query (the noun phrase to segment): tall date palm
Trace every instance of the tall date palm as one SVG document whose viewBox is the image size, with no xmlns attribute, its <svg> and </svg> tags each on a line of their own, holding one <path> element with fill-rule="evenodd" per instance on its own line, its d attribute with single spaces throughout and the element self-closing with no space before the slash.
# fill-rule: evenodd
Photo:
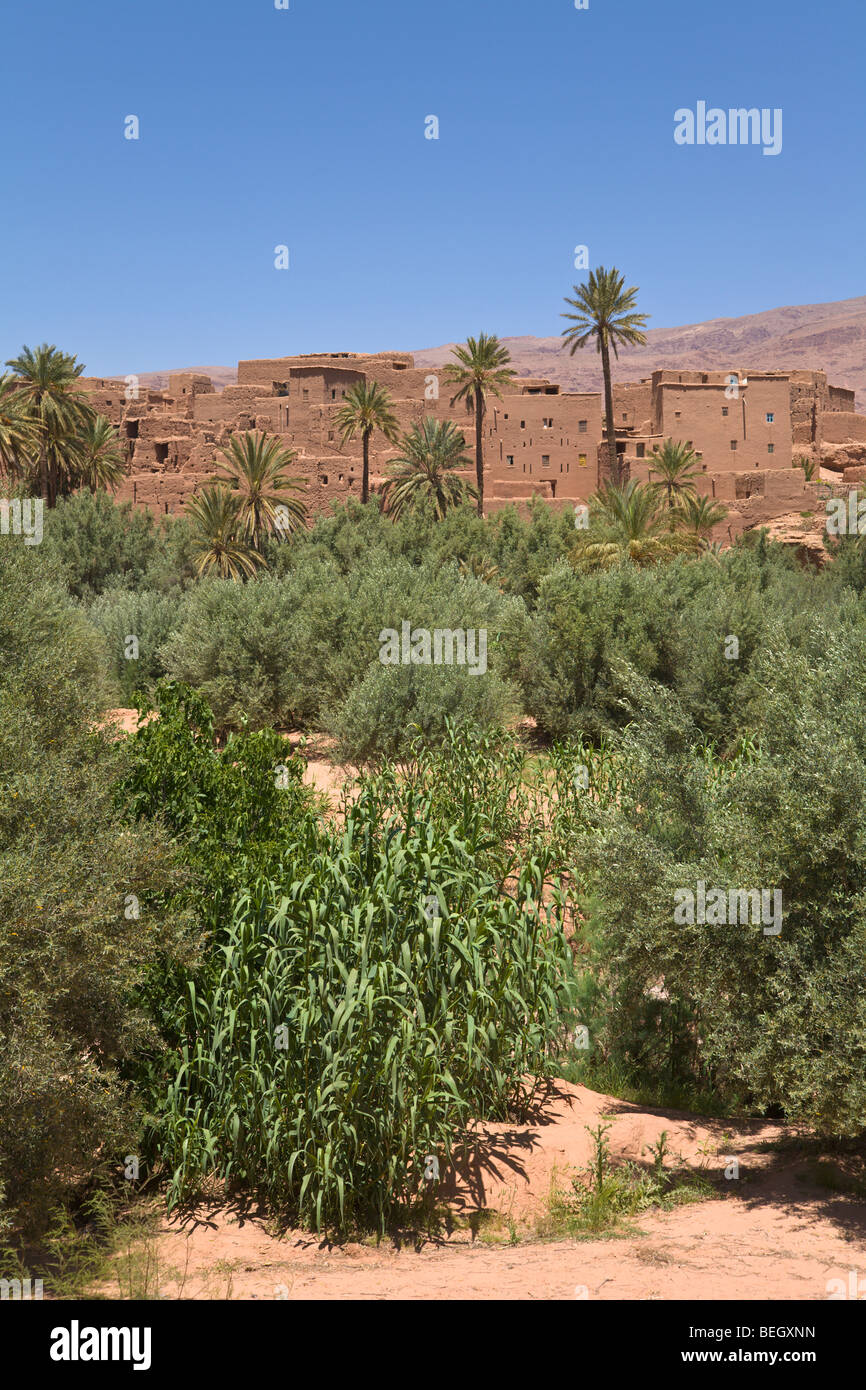
<svg viewBox="0 0 866 1390">
<path fill-rule="evenodd" d="M 227 449 L 222 452 L 223 472 L 215 474 L 214 481 L 226 485 L 238 494 L 238 526 L 246 534 L 256 552 L 261 553 L 264 533 L 272 530 L 293 531 L 303 524 L 307 513 L 306 505 L 295 494 L 305 486 L 305 481 L 288 475 L 286 471 L 296 460 L 296 451 L 285 448 L 279 439 L 262 432 L 250 432 L 232 438 Z"/>
<path fill-rule="evenodd" d="M 369 498 L 369 454 L 372 435 L 378 429 L 390 443 L 397 439 L 398 424 L 392 409 L 393 401 L 388 391 L 377 383 L 364 381 L 359 383 L 348 391 L 343 405 L 336 416 L 337 425 L 341 429 L 343 446 L 359 432 L 362 440 L 363 460 L 361 502 L 366 503 Z"/>
<path fill-rule="evenodd" d="M 503 387 L 516 376 L 514 369 L 509 367 L 510 354 L 496 336 L 483 333 L 477 338 L 468 337 L 465 347 L 457 346 L 452 354 L 457 360 L 445 367 L 445 375 L 456 388 L 452 401 L 464 400 L 474 415 L 475 429 L 476 494 L 478 515 L 484 515 L 483 426 L 489 396 L 503 397 Z"/>
<path fill-rule="evenodd" d="M 574 286 L 575 299 L 565 298 L 565 302 L 578 312 L 561 315 L 572 321 L 572 325 L 562 331 L 562 335 L 570 346 L 570 356 L 594 337 L 597 352 L 601 354 L 605 397 L 606 433 L 608 444 L 610 479 L 619 486 L 622 479 L 616 448 L 610 358 L 611 349 L 617 358 L 619 346 L 644 344 L 647 340 L 643 330 L 647 321 L 646 316 L 636 312 L 637 287 L 624 288 L 624 278 L 615 267 L 607 271 L 603 266 L 591 271 L 585 284 Z"/>
</svg>

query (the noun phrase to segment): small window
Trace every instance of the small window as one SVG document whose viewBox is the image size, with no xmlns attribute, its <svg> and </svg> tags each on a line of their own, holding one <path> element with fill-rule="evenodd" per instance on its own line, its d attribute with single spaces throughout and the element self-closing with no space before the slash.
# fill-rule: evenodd
<svg viewBox="0 0 866 1390">
<path fill-rule="evenodd" d="M 583 453 L 580 453 L 578 458 L 579 466 L 584 467 L 587 465 L 587 455 Z"/>
<path fill-rule="evenodd" d="M 768 454 L 773 454 L 775 449 L 775 445 L 771 442 L 767 447 Z"/>
<path fill-rule="evenodd" d="M 525 420 L 521 420 L 520 424 L 520 428 L 523 429 L 525 428 Z"/>
<path fill-rule="evenodd" d="M 337 397 L 337 392 L 335 387 L 331 391 L 331 401 L 335 401 Z"/>
<path fill-rule="evenodd" d="M 636 456 L 642 460 L 645 456 L 645 445 L 642 443 L 638 443 L 636 446 Z"/>
<path fill-rule="evenodd" d="M 766 412 L 766 422 L 770 424 L 774 423 L 774 412 Z"/>
<path fill-rule="evenodd" d="M 553 427 L 553 417 L 544 417 L 543 420 L 543 428 L 548 429 Z"/>
<path fill-rule="evenodd" d="M 723 417 L 727 417 L 729 413 L 729 408 L 726 406 L 722 406 L 722 413 Z"/>
<path fill-rule="evenodd" d="M 514 455 L 506 455 L 506 466 L 513 468 L 514 466 Z"/>
<path fill-rule="evenodd" d="M 309 398 L 309 388 L 303 388 L 303 400 L 308 402 Z"/>
<path fill-rule="evenodd" d="M 627 413 L 623 411 L 622 417 L 623 421 L 627 421 Z"/>
<path fill-rule="evenodd" d="M 327 474 L 319 474 L 319 480 L 321 484 L 327 486 L 329 480 Z"/>
<path fill-rule="evenodd" d="M 737 449 L 737 440 L 730 440 L 730 447 L 733 452 Z"/>
<path fill-rule="evenodd" d="M 587 420 L 579 420 L 579 432 L 583 433 L 587 432 Z"/>
<path fill-rule="evenodd" d="M 677 419 L 681 418 L 681 412 L 679 411 L 675 411 L 675 418 Z"/>
<path fill-rule="evenodd" d="M 549 467 L 550 461 L 550 455 L 542 455 L 541 462 L 543 467 Z"/>
</svg>

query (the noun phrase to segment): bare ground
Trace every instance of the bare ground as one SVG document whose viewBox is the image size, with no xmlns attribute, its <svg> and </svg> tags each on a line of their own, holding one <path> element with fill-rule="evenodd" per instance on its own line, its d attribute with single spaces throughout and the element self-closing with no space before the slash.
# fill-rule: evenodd
<svg viewBox="0 0 866 1390">
<path fill-rule="evenodd" d="M 866 1277 L 866 1202 L 840 1190 L 855 1185 L 841 1158 L 819 1160 L 805 1137 L 777 1124 L 699 1119 L 674 1111 L 649 1110 L 559 1082 L 531 1125 L 478 1125 L 476 1150 L 469 1163 L 447 1176 L 441 1193 L 453 1218 L 450 1234 L 385 1241 L 336 1243 L 304 1231 L 275 1235 L 264 1211 L 223 1202 L 203 1204 L 181 1218 L 163 1221 L 151 1254 L 161 1297 L 189 1299 L 381 1299 L 826 1300 L 829 1280 Z M 655 1211 L 639 1217 L 622 1236 L 546 1239 L 552 1187 L 568 1188 L 570 1177 L 590 1161 L 592 1143 L 585 1127 L 604 1117 L 613 1120 L 609 1138 L 614 1159 L 646 1160 L 646 1149 L 666 1129 L 672 1158 L 680 1157 L 715 1180 L 717 1197 L 668 1211 Z M 737 1157 L 740 1177 L 725 1180 L 724 1169 Z"/>
</svg>

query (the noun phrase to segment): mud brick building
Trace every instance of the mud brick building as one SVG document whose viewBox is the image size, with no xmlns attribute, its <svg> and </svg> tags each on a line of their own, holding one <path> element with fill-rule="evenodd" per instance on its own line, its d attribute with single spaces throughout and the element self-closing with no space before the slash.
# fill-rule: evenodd
<svg viewBox="0 0 866 1390">
<path fill-rule="evenodd" d="M 347 393 L 357 382 L 376 381 L 390 393 L 399 427 L 405 431 L 427 415 L 456 421 L 465 431 L 469 457 L 474 451 L 474 422 L 464 403 L 454 403 L 443 369 L 417 368 L 410 353 L 332 353 L 239 361 L 236 384 L 217 392 L 207 375 L 172 373 L 163 392 L 136 387 L 135 380 L 81 379 L 80 386 L 119 429 L 128 454 L 128 477 L 117 497 L 166 512 L 180 512 L 187 497 L 209 480 L 231 435 L 259 429 L 279 436 L 297 455 L 292 471 L 307 480 L 307 501 L 313 514 L 330 510 L 331 504 L 360 494 L 361 439 L 342 445 L 337 416 Z M 854 392 L 829 385 L 823 371 L 764 371 L 733 365 L 729 372 L 660 370 L 638 382 L 613 385 L 616 445 L 626 474 L 641 481 L 652 478 L 652 453 L 667 437 L 691 443 L 704 474 L 699 489 L 733 507 L 733 532 L 796 506 L 811 492 L 799 463 L 804 457 L 839 474 L 866 465 L 866 416 L 854 412 Z M 571 393 L 544 379 L 516 377 L 501 399 L 490 398 L 485 423 L 485 497 L 488 512 L 538 496 L 559 507 L 586 500 L 609 473 L 600 393 Z M 371 447 L 371 486 L 380 485 L 396 449 L 377 433 Z"/>
</svg>

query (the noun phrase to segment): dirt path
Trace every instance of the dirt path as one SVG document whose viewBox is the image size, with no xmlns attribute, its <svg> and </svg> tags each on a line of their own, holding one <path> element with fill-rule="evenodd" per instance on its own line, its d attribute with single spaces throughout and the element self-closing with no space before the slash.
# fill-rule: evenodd
<svg viewBox="0 0 866 1390">
<path fill-rule="evenodd" d="M 156 1243 L 160 1293 L 167 1298 L 302 1299 L 577 1299 L 626 1300 L 827 1299 L 829 1280 L 848 1282 L 853 1269 L 866 1294 L 866 1203 L 832 1189 L 848 1182 L 838 1159 L 816 1168 L 814 1157 L 791 1145 L 769 1150 L 761 1145 L 794 1136 L 779 1126 L 748 1122 L 731 1133 L 731 1125 L 672 1112 L 650 1111 L 562 1083 L 534 1126 L 479 1126 L 477 1153 L 444 1190 L 456 1219 L 465 1221 L 474 1213 L 497 1212 L 502 1220 L 482 1224 L 476 1237 L 465 1225 L 448 1237 L 414 1246 L 330 1244 L 308 1233 L 294 1232 L 280 1239 L 268 1232 L 264 1214 L 224 1206 L 202 1207 L 182 1222 L 166 1223 Z M 720 1179 L 719 1198 L 636 1218 L 637 1231 L 615 1239 L 539 1239 L 539 1221 L 548 1211 L 551 1186 L 567 1186 L 569 1177 L 589 1160 L 592 1143 L 584 1127 L 603 1116 L 611 1118 L 610 1143 L 614 1156 L 639 1158 L 665 1129 L 672 1152 Z M 732 1157 L 738 1158 L 739 1177 L 729 1181 L 722 1176 Z"/>
</svg>

